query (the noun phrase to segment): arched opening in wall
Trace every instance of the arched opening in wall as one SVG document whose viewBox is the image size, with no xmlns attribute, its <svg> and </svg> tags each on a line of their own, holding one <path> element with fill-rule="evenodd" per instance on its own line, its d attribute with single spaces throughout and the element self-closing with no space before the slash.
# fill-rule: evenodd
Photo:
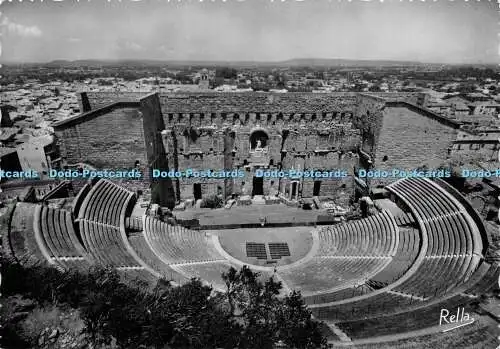
<svg viewBox="0 0 500 349">
<path fill-rule="evenodd" d="M 291 184 L 291 199 L 294 199 L 298 194 L 298 182 L 294 181 Z"/>
<path fill-rule="evenodd" d="M 254 176 L 253 179 L 252 193 L 252 197 L 256 195 L 264 195 L 263 186 L 263 177 L 258 177 Z"/>
<path fill-rule="evenodd" d="M 201 185 L 200 183 L 196 183 L 194 184 L 193 185 L 193 193 L 195 201 L 196 201 L 202 198 L 202 192 Z"/>
<path fill-rule="evenodd" d="M 267 147 L 269 138 L 268 134 L 265 131 L 261 130 L 257 130 L 253 132 L 252 132 L 250 136 L 250 138 L 251 150 L 260 149 Z"/>
<path fill-rule="evenodd" d="M 313 196 L 318 196 L 320 195 L 321 181 L 314 181 L 313 192 Z"/>
</svg>

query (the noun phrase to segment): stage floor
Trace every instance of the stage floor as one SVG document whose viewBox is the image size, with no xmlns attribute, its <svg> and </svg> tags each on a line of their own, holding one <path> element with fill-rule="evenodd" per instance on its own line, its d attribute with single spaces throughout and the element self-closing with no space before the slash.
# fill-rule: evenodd
<svg viewBox="0 0 500 349">
<path fill-rule="evenodd" d="M 282 204 L 275 204 L 271 205 L 261 205 L 237 206 L 230 209 L 188 209 L 184 211 L 174 211 L 176 218 L 183 220 L 198 219 L 200 226 L 205 227 L 213 226 L 217 227 L 254 224 L 260 224 L 263 217 L 265 220 L 266 224 L 313 225 L 317 220 L 318 215 L 326 213 L 322 210 L 304 210 L 300 208 L 292 207 Z"/>
</svg>

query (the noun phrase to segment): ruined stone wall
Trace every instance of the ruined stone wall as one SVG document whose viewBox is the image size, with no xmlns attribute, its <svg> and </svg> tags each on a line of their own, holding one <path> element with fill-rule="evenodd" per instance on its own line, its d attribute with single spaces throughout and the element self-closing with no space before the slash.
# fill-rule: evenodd
<svg viewBox="0 0 500 349">
<path fill-rule="evenodd" d="M 375 158 L 376 146 L 379 141 L 380 132 L 383 118 L 383 112 L 386 102 L 384 98 L 366 94 L 358 94 L 356 108 L 354 119 L 354 125 L 360 130 L 362 141 L 361 149 L 373 158 Z"/>
<path fill-rule="evenodd" d="M 194 198 L 193 185 L 197 183 L 201 185 L 202 196 L 221 193 L 227 197 L 233 193 L 251 195 L 254 168 L 283 169 L 299 168 L 332 170 L 344 165 L 346 169 L 351 169 L 357 161 L 357 157 L 352 159 L 345 154 L 355 152 L 361 141 L 361 134 L 353 125 L 355 94 L 335 94 L 327 96 L 314 94 L 206 93 L 177 93 L 159 95 L 166 128 L 163 137 L 163 141 L 169 163 L 176 169 L 184 170 L 190 168 L 197 170 L 211 169 L 216 170 L 224 169 L 228 170 L 239 169 L 245 172 L 245 177 L 232 179 L 186 178 L 174 180 L 178 199 L 190 199 Z M 250 137 L 255 130 L 264 130 L 268 136 L 266 153 L 258 157 L 251 150 Z M 263 179 L 264 195 L 271 195 L 287 183 L 284 179 Z M 351 181 L 336 180 L 329 184 L 323 185 L 321 191 L 325 193 L 336 187 L 351 185 Z M 303 196 L 312 196 L 312 186 L 306 184 Z"/>
<path fill-rule="evenodd" d="M 382 123 L 373 165 L 375 169 L 392 171 L 395 168 L 408 170 L 412 170 L 425 165 L 430 169 L 434 169 L 441 165 L 449 156 L 448 151 L 456 137 L 457 130 L 438 121 L 423 115 L 417 112 L 404 107 L 393 107 L 389 106 L 384 109 Z M 393 178 L 373 180 L 371 184 L 381 184 L 395 180 Z"/>
<path fill-rule="evenodd" d="M 146 168 L 147 161 L 143 130 L 143 121 L 138 107 L 122 107 L 118 106 L 97 115 L 88 113 L 74 122 L 65 123 L 54 127 L 58 144 L 64 163 L 71 165 L 82 162 L 99 169 L 122 170 L 129 170 L 134 168 L 135 163 L 139 160 L 139 168 L 143 173 L 147 173 Z M 132 190 L 137 189 L 148 189 L 147 178 L 144 180 L 140 181 L 133 180 L 128 187 Z"/>
<path fill-rule="evenodd" d="M 143 118 L 143 137 L 146 147 L 148 176 L 150 180 L 152 198 L 152 202 L 169 208 L 173 209 L 175 205 L 175 196 L 173 184 L 171 178 L 153 178 L 150 171 L 157 169 L 168 171 L 169 165 L 161 131 L 165 129 L 164 121 L 161 112 L 158 96 L 154 94 L 140 99 L 140 108 Z"/>
<path fill-rule="evenodd" d="M 163 123 L 154 122 L 150 131 L 129 125 L 131 132 L 146 132 L 146 139 L 154 139 L 155 149 L 143 146 L 142 152 L 149 154 L 147 162 L 154 161 L 152 154 L 163 153 L 166 168 L 184 170 L 188 168 L 202 170 L 239 169 L 245 172 L 245 178 L 228 179 L 186 178 L 172 180 L 175 200 L 194 198 L 193 184 L 200 183 L 202 197 L 221 193 L 228 197 L 231 193 L 251 195 L 254 168 L 283 169 L 347 170 L 350 176 L 342 179 L 301 179 L 298 188 L 301 197 L 313 196 L 314 180 L 321 180 L 320 195 L 329 195 L 350 193 L 353 187 L 352 174 L 359 161 L 357 151 L 363 142 L 363 135 L 371 134 L 369 146 L 370 153 L 375 153 L 375 144 L 379 134 L 385 100 L 379 97 L 348 93 L 321 94 L 301 93 L 274 94 L 268 93 L 209 93 L 176 93 L 153 95 L 157 102 L 141 105 L 141 110 L 147 106 L 149 116 L 158 115 L 163 119 Z M 84 97 L 93 109 L 117 101 L 140 101 L 144 93 L 87 92 Z M 250 137 L 255 130 L 264 130 L 268 136 L 266 153 L 257 157 L 251 150 Z M 271 195 L 277 191 L 286 192 L 292 181 L 288 179 L 270 179 L 263 180 L 264 195 Z M 114 120 L 107 128 L 106 136 L 99 139 L 104 143 L 115 134 Z M 344 195 L 339 200 L 347 200 L 350 195 Z M 107 162 L 106 157 L 99 157 L 103 162 Z"/>
<path fill-rule="evenodd" d="M 368 92 L 370 93 L 365 93 L 367 94 L 383 98 L 387 101 L 405 101 L 411 103 L 416 104 L 420 94 L 422 93 L 416 92 Z"/>
<path fill-rule="evenodd" d="M 320 131 L 306 128 L 295 130 L 259 127 L 269 134 L 267 153 L 255 158 L 251 151 L 250 136 L 255 125 L 240 125 L 234 128 L 227 125 L 220 129 L 213 127 L 196 127 L 177 124 L 164 132 L 164 142 L 169 163 L 179 170 L 193 169 L 198 170 L 210 169 L 215 170 L 223 169 L 228 170 L 239 169 L 245 172 L 245 178 L 229 179 L 188 178 L 176 179 L 177 197 L 181 199 L 193 198 L 193 185 L 200 182 L 203 197 L 213 194 L 223 194 L 228 197 L 232 194 L 251 194 L 254 168 L 285 169 L 347 170 L 352 174 L 353 167 L 357 165 L 358 159 L 355 153 L 361 141 L 359 130 L 353 128 L 351 124 L 325 126 Z M 283 179 L 264 179 L 264 195 L 271 195 L 290 181 Z M 322 186 L 321 192 L 326 195 L 341 187 L 348 187 L 352 185 L 352 181 L 345 179 L 336 179 Z M 305 186 L 301 192 L 303 197 L 312 197 L 312 184 Z"/>
<path fill-rule="evenodd" d="M 294 155 L 290 156 L 295 168 L 320 170 L 342 172 L 346 172 L 347 176 L 340 178 L 303 178 L 298 180 L 299 184 L 299 197 L 310 198 L 314 196 L 314 181 L 320 182 L 320 187 L 319 196 L 332 196 L 339 205 L 347 205 L 354 189 L 354 183 L 353 179 L 354 173 L 354 168 L 358 167 L 359 161 L 358 154 L 351 151 L 347 152 L 336 150 L 325 152 L 316 152 L 303 156 Z M 280 184 L 282 188 L 281 192 L 287 194 L 290 189 L 290 183 L 295 180 L 290 179 L 283 179 Z M 283 167 L 289 168 L 287 165 Z"/>
<path fill-rule="evenodd" d="M 175 93 L 160 93 L 159 96 L 163 114 L 176 113 L 194 114 L 199 113 L 207 114 L 220 112 L 231 113 L 249 112 L 262 113 L 311 113 L 329 110 L 333 112 L 353 112 L 356 102 L 356 93 L 342 92 L 327 94 L 301 93 L 259 93 L 255 92 L 235 93 L 205 92 L 200 93 L 179 92 Z M 118 101 L 137 101 L 152 93 L 132 92 L 84 92 L 93 110 Z"/>
<path fill-rule="evenodd" d="M 140 99 L 146 96 L 151 93 L 131 92 L 83 92 L 78 95 L 81 110 L 85 110 L 81 107 L 85 100 L 87 101 L 92 111 L 93 110 L 98 109 L 107 105 L 118 102 L 139 102 Z"/>
<path fill-rule="evenodd" d="M 500 144 L 496 143 L 491 143 L 479 142 L 475 143 L 471 141 L 466 143 L 454 143 L 451 148 L 450 157 L 452 163 L 457 165 L 464 164 L 464 165 L 482 162 L 499 162 L 499 156 Z"/>
<path fill-rule="evenodd" d="M 205 170 L 210 169 L 214 170 L 231 169 L 232 165 L 228 160 L 225 154 L 226 150 L 225 139 L 229 137 L 225 129 L 219 129 L 212 127 L 195 127 L 179 123 L 173 127 L 167 128 L 163 135 L 163 142 L 165 146 L 168 161 L 172 168 L 184 171 L 188 169 L 199 170 Z M 201 185 L 202 196 L 224 193 L 225 183 L 224 179 L 198 178 L 183 178 L 174 180 L 176 189 L 176 198 L 183 199 L 193 198 L 193 184 L 200 183 Z M 232 148 L 230 141 L 226 148 Z M 230 191 L 230 187 L 226 190 Z"/>
<path fill-rule="evenodd" d="M 215 92 L 197 93 L 179 93 L 159 94 L 164 113 L 214 113 L 218 112 L 231 113 L 251 112 L 258 113 L 310 113 L 327 111 L 344 112 L 353 111 L 356 100 L 356 93 L 343 93 L 325 94 L 321 95 L 310 93 L 286 93 L 282 94 L 249 92 L 243 93 L 219 93 Z"/>
</svg>

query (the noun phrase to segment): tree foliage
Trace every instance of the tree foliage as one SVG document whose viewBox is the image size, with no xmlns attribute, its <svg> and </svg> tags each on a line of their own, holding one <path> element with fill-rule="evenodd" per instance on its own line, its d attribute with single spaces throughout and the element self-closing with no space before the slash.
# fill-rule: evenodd
<svg viewBox="0 0 500 349">
<path fill-rule="evenodd" d="M 282 288 L 281 283 L 271 278 L 262 282 L 259 274 L 244 266 L 239 272 L 232 268 L 222 275 L 227 288 L 225 292 L 216 292 L 196 278 L 180 286 L 173 286 L 166 280 L 161 279 L 153 289 L 142 289 L 123 283 L 115 269 L 91 268 L 88 273 L 62 272 L 44 265 L 25 267 L 9 260 L 2 260 L 3 278 L 3 294 L 5 298 L 22 296 L 42 306 L 78 309 L 87 335 L 96 348 L 101 348 L 115 341 L 119 348 L 209 348 L 272 348 L 278 340 L 293 348 L 316 348 L 324 345 L 324 339 L 320 333 L 318 323 L 313 320 L 299 293 L 293 292 L 285 297 L 279 297 Z M 16 329 L 16 323 L 9 323 L 8 329 Z"/>
<path fill-rule="evenodd" d="M 215 73 L 216 78 L 231 79 L 233 79 L 237 78 L 237 73 L 238 73 L 236 69 L 227 67 L 221 67 L 216 69 L 216 75 Z"/>
<path fill-rule="evenodd" d="M 300 292 L 293 292 L 283 299 L 279 297 L 283 285 L 272 278 L 260 282 L 260 274 L 252 271 L 245 265 L 239 272 L 231 267 L 227 273 L 223 273 L 222 277 L 226 286 L 225 298 L 229 307 L 229 316 L 236 318 L 242 325 L 240 336 L 239 348 L 272 348 L 279 341 L 292 348 L 316 348 L 326 345 L 325 340 L 321 334 L 318 323 L 314 321 L 301 296 Z"/>
</svg>

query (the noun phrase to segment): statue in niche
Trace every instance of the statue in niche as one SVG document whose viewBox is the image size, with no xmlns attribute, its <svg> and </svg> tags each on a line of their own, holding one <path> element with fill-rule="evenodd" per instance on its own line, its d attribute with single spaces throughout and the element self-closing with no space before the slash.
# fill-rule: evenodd
<svg viewBox="0 0 500 349">
<path fill-rule="evenodd" d="M 258 141 L 257 139 L 256 149 L 263 149 L 261 147 L 261 143 L 262 145 L 260 138 Z"/>
</svg>

